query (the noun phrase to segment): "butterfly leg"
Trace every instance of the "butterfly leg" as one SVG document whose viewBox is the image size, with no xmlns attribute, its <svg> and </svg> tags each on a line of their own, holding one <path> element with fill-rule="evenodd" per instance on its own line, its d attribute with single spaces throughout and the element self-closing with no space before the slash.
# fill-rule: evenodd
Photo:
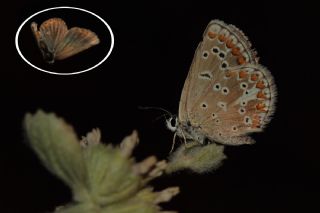
<svg viewBox="0 0 320 213">
<path fill-rule="evenodd" d="M 174 148 L 176 137 L 176 136 L 177 135 L 175 131 L 174 135 L 171 149 L 169 153 L 173 153 L 172 152 Z"/>
</svg>

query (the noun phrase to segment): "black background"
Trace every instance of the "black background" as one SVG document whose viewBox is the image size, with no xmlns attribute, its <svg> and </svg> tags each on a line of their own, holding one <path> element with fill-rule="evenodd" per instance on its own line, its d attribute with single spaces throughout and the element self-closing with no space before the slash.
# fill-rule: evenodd
<svg viewBox="0 0 320 213">
<path fill-rule="evenodd" d="M 12 0 L 2 7 L 2 43 L 0 88 L 1 100 L 1 119 L 0 178 L 0 212 L 43 212 L 51 210 L 56 206 L 68 202 L 71 198 L 68 188 L 44 168 L 33 153 L 24 142 L 21 125 L 24 114 L 40 108 L 48 111 L 52 111 L 63 117 L 74 126 L 80 136 L 95 127 L 101 127 L 103 140 L 107 142 L 117 143 L 134 129 L 138 129 L 141 142 L 135 153 L 138 160 L 154 153 L 160 160 L 166 157 L 170 149 L 173 134 L 166 129 L 163 120 L 155 121 L 161 112 L 140 110 L 137 106 L 156 106 L 165 108 L 174 113 L 177 112 L 181 90 L 195 51 L 206 25 L 213 19 L 221 19 L 242 29 L 250 39 L 261 58 L 260 62 L 270 69 L 275 78 L 279 93 L 276 114 L 265 132 L 253 135 L 257 142 L 254 146 L 226 147 L 226 153 L 228 158 L 220 169 L 211 173 L 199 175 L 184 171 L 152 182 L 156 189 L 177 185 L 181 186 L 181 193 L 169 203 L 162 206 L 166 209 L 184 212 L 305 212 L 312 211 L 317 212 L 319 170 L 319 93 L 319 69 L 318 65 L 319 35 L 316 31 L 320 14 L 316 3 L 292 2 L 281 5 L 279 1 L 255 1 L 255 3 L 243 1 L 193 1 L 189 2 L 157 1 L 88 1 L 84 3 L 77 1 L 64 1 L 52 3 L 37 1 L 16 2 Z M 96 69 L 83 74 L 71 76 L 57 76 L 37 71 L 25 63 L 17 53 L 14 44 L 14 36 L 20 24 L 33 13 L 54 6 L 74 6 L 86 9 L 96 13 L 107 21 L 115 35 L 115 46 L 108 60 Z M 30 48 L 35 45 L 34 41 L 30 41 Z"/>
</svg>

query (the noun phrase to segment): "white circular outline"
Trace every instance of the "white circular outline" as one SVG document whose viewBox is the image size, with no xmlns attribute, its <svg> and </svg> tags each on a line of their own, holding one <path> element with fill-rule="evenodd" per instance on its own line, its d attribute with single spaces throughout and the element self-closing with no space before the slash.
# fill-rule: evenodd
<svg viewBox="0 0 320 213">
<path fill-rule="evenodd" d="M 111 28 L 106 21 L 96 14 L 90 11 L 81 8 L 66 6 L 61 6 L 57 7 L 54 7 L 45 9 L 35 13 L 26 19 L 19 27 L 16 33 L 15 38 L 15 45 L 18 52 L 22 59 L 28 64 L 34 68 L 40 71 L 45 72 L 50 74 L 61 75 L 73 75 L 83 73 L 91 70 L 97 67 L 103 63 L 110 55 L 113 49 L 114 45 L 114 35 Z M 54 10 L 56 9 L 73 9 L 81 11 L 86 12 L 94 16 L 104 23 L 104 24 L 108 29 L 110 33 L 111 39 L 111 44 L 110 49 L 107 54 L 100 62 L 93 66 L 85 70 L 77 71 L 78 72 L 64 73 L 59 73 L 46 70 L 43 69 L 36 66 L 27 60 L 23 55 L 20 50 L 18 42 L 19 38 L 19 35 L 22 28 L 29 20 L 37 15 L 47 11 Z"/>
</svg>

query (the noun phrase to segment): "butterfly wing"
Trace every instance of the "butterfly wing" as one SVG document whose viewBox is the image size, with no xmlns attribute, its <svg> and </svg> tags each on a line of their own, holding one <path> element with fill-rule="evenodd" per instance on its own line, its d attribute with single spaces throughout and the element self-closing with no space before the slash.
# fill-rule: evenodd
<svg viewBox="0 0 320 213">
<path fill-rule="evenodd" d="M 182 121 L 186 121 L 190 115 L 192 118 L 192 110 L 194 107 L 194 103 L 203 95 L 203 91 L 211 84 L 214 79 L 218 78 L 220 67 L 222 60 L 219 56 L 220 53 L 224 54 L 225 60 L 222 61 L 228 61 L 228 66 L 238 66 L 240 61 L 242 64 L 245 57 L 246 62 L 256 64 L 258 60 L 255 51 L 250 49 L 251 45 L 244 33 L 234 26 L 232 25 L 227 25 L 223 22 L 218 20 L 213 20 L 208 25 L 203 35 L 203 41 L 198 46 L 194 56 L 193 61 L 183 88 L 179 108 L 179 119 Z M 213 47 L 217 47 L 214 50 Z"/>
<path fill-rule="evenodd" d="M 87 49 L 91 47 L 100 43 L 100 41 L 97 35 L 93 32 L 87 29 L 76 27 L 72 27 L 67 33 L 64 38 L 59 44 L 57 48 L 56 57 L 57 60 L 61 60 L 67 58 Z"/>
<path fill-rule="evenodd" d="M 225 79 L 219 81 L 221 85 L 221 90 L 214 90 L 201 100 L 204 102 L 212 103 L 212 106 L 208 104 L 208 108 L 206 110 L 210 113 L 203 113 L 203 110 L 200 110 L 196 113 L 203 118 L 200 125 L 203 132 L 206 135 L 210 138 L 224 144 L 232 145 L 236 145 L 249 143 L 253 143 L 253 140 L 245 135 L 249 133 L 261 131 L 270 120 L 275 108 L 276 90 L 273 79 L 269 71 L 260 65 L 247 64 L 227 71 Z"/>
<path fill-rule="evenodd" d="M 38 46 L 40 49 L 45 60 L 50 63 L 53 63 L 56 51 L 59 44 L 63 39 L 67 33 L 68 29 L 65 23 L 62 19 L 58 18 L 52 18 L 47 20 L 41 24 L 39 30 L 38 29 L 37 25 L 34 21 L 31 25 L 32 30 L 35 37 L 37 41 Z"/>
<path fill-rule="evenodd" d="M 266 69 L 258 65 L 258 59 L 256 56 L 256 52 L 251 49 L 251 45 L 247 38 L 239 29 L 232 25 L 228 25 L 219 20 L 214 20 L 209 23 L 203 35 L 203 40 L 199 45 L 197 49 L 187 78 L 182 93 L 179 109 L 179 118 L 181 122 L 190 122 L 193 127 L 197 127 L 201 129 L 202 133 L 211 139 L 226 144 L 237 144 L 250 143 L 253 141 L 244 135 L 249 132 L 260 130 L 269 118 L 273 111 L 275 96 L 275 90 L 272 77 Z M 247 99 L 247 105 L 241 107 L 246 108 L 247 112 L 239 114 L 239 104 L 241 99 Z M 239 87 L 246 84 L 251 99 L 242 97 L 245 91 Z M 260 82 L 264 82 L 263 95 L 260 90 L 252 89 L 259 82 L 259 87 L 263 88 Z M 255 80 L 259 74 L 259 81 L 250 81 L 252 73 Z M 258 104 L 258 96 L 267 100 Z M 265 114 L 263 115 L 254 110 L 255 109 L 263 110 Z M 256 113 L 260 116 L 258 126 Z M 244 119 L 248 122 L 243 124 Z M 249 127 L 249 123 L 253 124 Z"/>
</svg>

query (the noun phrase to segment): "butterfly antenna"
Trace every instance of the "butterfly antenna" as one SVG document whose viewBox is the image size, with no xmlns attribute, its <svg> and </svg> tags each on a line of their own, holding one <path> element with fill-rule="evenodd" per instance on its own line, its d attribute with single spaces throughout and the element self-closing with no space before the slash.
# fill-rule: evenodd
<svg viewBox="0 0 320 213">
<path fill-rule="evenodd" d="M 171 113 L 167 110 L 163 108 L 159 107 L 145 107 L 139 106 L 138 109 L 147 110 L 152 109 L 159 110 L 164 112 L 170 116 L 173 117 L 172 113 Z"/>
<path fill-rule="evenodd" d="M 153 109 L 158 110 L 165 112 L 165 114 L 163 114 L 155 119 L 153 120 L 156 121 L 160 119 L 160 118 L 165 117 L 167 120 L 167 117 L 165 116 L 169 115 L 170 117 L 174 117 L 172 113 L 171 113 L 167 110 L 164 109 L 160 107 L 144 107 L 138 106 L 138 109 L 147 110 Z"/>
</svg>

